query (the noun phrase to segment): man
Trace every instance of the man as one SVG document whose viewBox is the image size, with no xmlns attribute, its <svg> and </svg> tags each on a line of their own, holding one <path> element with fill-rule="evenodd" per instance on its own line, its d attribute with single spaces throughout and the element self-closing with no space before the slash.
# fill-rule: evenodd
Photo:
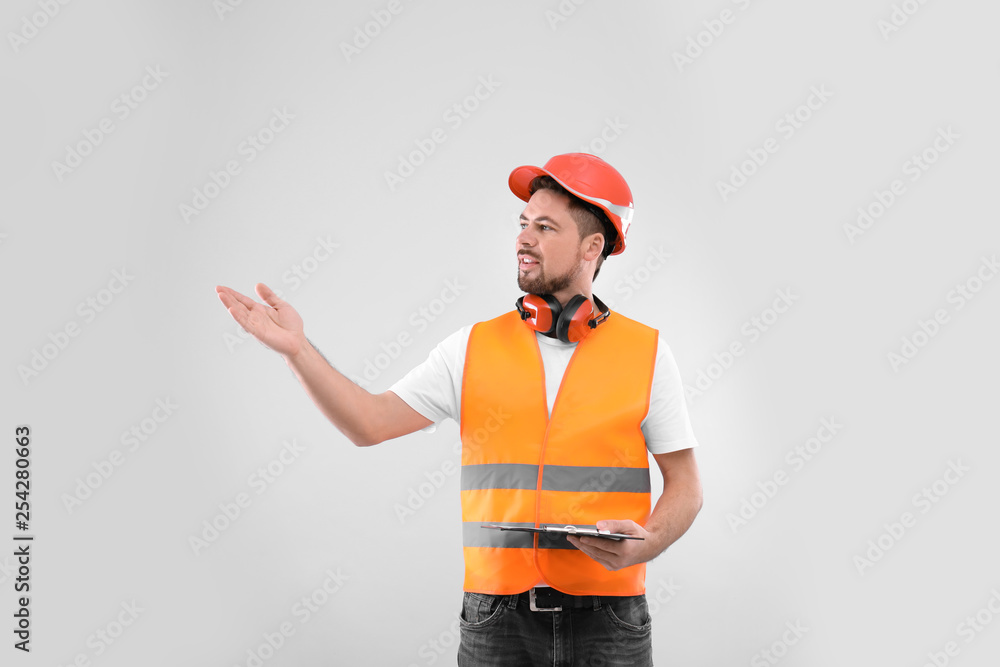
<svg viewBox="0 0 1000 667">
<path fill-rule="evenodd" d="M 294 310 L 262 283 L 255 287 L 266 306 L 223 286 L 216 287 L 222 301 L 239 325 L 283 357 L 322 412 L 357 446 L 369 446 L 421 429 L 431 430 L 446 416 L 459 421 L 462 441 L 463 545 L 466 569 L 459 665 L 652 665 L 651 626 L 645 599 L 645 565 L 686 532 L 702 505 L 702 494 L 681 382 L 673 357 L 657 331 L 610 310 L 592 294 L 592 283 L 606 257 L 623 252 L 633 210 L 631 192 L 621 174 L 596 156 L 578 153 L 556 156 L 543 167 L 515 168 L 508 181 L 512 191 L 525 202 L 516 243 L 519 288 L 528 294 L 517 301 L 517 310 L 457 331 L 435 348 L 425 362 L 384 392 L 373 396 L 332 368 L 304 336 L 302 321 Z M 651 513 L 647 451 L 652 454 L 664 478 L 663 492 Z M 618 538 L 537 532 L 546 526 L 572 527 L 578 532 L 601 532 L 624 536 Z"/>
</svg>

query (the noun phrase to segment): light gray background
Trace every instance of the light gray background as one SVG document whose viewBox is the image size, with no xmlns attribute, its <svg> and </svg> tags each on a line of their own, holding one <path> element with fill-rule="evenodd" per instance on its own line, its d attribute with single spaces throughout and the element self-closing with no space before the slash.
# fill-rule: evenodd
<svg viewBox="0 0 1000 667">
<path fill-rule="evenodd" d="M 657 665 L 771 665 L 759 652 L 773 646 L 786 665 L 922 665 L 954 640 L 958 666 L 990 665 L 1000 651 L 1000 617 L 971 636 L 959 627 L 1000 591 L 996 430 L 999 280 L 988 281 L 960 310 L 947 296 L 1000 251 L 996 217 L 999 5 L 987 1 L 900 3 L 916 13 L 887 37 L 878 26 L 893 16 L 894 2 L 511 2 L 400 2 L 401 11 L 350 61 L 342 50 L 388 3 L 245 2 L 222 14 L 211 1 L 71 2 L 47 19 L 36 1 L 5 3 L 0 51 L 0 277 L 4 289 L 0 540 L 13 545 L 13 430 L 20 423 L 32 427 L 33 651 L 28 657 L 12 648 L 13 546 L 0 549 L 4 664 L 67 665 L 81 655 L 95 665 L 242 665 L 286 621 L 295 631 L 264 665 L 453 665 L 462 576 L 457 474 L 429 493 L 436 472 L 457 463 L 455 423 L 361 451 L 323 419 L 279 357 L 239 332 L 214 293 L 216 283 L 250 294 L 258 280 L 280 290 L 305 318 L 307 336 L 345 373 L 356 376 L 402 333 L 411 337 L 369 387 L 382 392 L 459 326 L 500 314 L 517 298 L 513 244 L 521 204 L 506 187 L 509 170 L 567 151 L 596 151 L 626 175 L 637 213 L 625 253 L 606 262 L 594 291 L 629 316 L 660 328 L 689 386 L 710 370 L 718 379 L 690 404 L 707 500 L 690 533 L 647 568 Z M 231 159 L 242 169 L 204 211 L 186 223 L 178 210 Z M 716 186 L 771 136 L 781 147 L 725 202 Z M 887 212 L 851 244 L 844 230 L 896 178 L 907 186 Z M 384 177 L 437 127 L 447 139 L 395 190 Z M 52 168 L 106 117 L 115 129 L 61 182 Z M 189 542 L 241 492 L 253 502 L 197 556 Z M 940 308 L 949 318 L 908 363 L 894 369 L 889 359 Z M 747 524 L 733 531 L 730 515 L 780 471 L 789 478 Z M 239 152 L 240 143 L 267 126 L 276 108 L 295 117 L 252 162 Z M 913 183 L 903 166 L 949 127 L 959 138 Z M 115 449 L 125 461 L 72 512 L 64 501 Z M 76 309 L 123 269 L 135 278 L 90 322 Z M 825 417 L 843 426 L 800 471 L 785 454 L 815 435 Z M 167 75 L 124 120 L 113 114 L 113 101 L 142 83 L 147 66 Z M 19 371 L 72 321 L 81 328 L 38 375 L 23 380 Z M 134 452 L 122 444 L 122 433 L 152 417 L 158 398 L 178 406 Z M 766 311 L 781 289 L 796 295 L 792 306 L 753 342 L 743 324 Z M 249 479 L 293 441 L 303 450 L 260 495 Z M 942 477 L 952 461 L 969 469 L 935 503 L 924 513 L 913 497 Z M 775 124 L 807 102 L 814 87 L 831 93 L 794 134 L 786 139 Z M 304 624 L 293 606 L 322 587 L 330 571 L 347 579 Z M 499 84 L 457 128 L 443 114 L 476 92 L 481 77 Z M 339 245 L 300 285 L 287 273 L 316 251 L 319 236 Z M 109 647 L 94 640 L 133 601 L 143 611 Z M 746 348 L 723 373 L 712 365 L 735 340 Z M 880 538 L 892 547 L 868 568 L 855 563 Z M 422 486 L 429 499 L 402 522 L 397 511 Z M 702 31 L 703 53 L 681 68 L 675 60 Z M 883 535 L 906 511 L 916 520 L 898 539 Z M 24 44 L 10 42 L 32 19 L 44 26 Z M 724 9 L 732 20 L 714 39 L 706 30 Z M 809 629 L 785 651 L 786 623 Z M 461 286 L 453 303 L 439 309 L 448 280 Z M 420 307 L 438 311 L 423 324 Z"/>
</svg>

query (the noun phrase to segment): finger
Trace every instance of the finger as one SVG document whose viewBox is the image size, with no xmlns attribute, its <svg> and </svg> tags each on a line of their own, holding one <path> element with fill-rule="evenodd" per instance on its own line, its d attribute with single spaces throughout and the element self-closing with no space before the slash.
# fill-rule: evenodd
<svg viewBox="0 0 1000 667">
<path fill-rule="evenodd" d="M 220 296 L 224 294 L 235 298 L 236 294 L 241 296 L 240 293 L 233 289 L 223 285 L 217 285 L 215 289 Z"/>
<path fill-rule="evenodd" d="M 218 286 L 217 289 L 220 297 L 227 306 L 231 305 L 226 302 L 226 297 L 228 297 L 248 310 L 252 310 L 253 307 L 257 302 L 250 298 L 236 291 L 226 287 Z"/>
<path fill-rule="evenodd" d="M 231 295 L 223 292 L 219 292 L 218 295 L 223 304 L 234 320 L 242 326 L 244 321 L 247 317 L 248 313 L 245 307 L 240 303 Z"/>
<path fill-rule="evenodd" d="M 589 548 L 605 557 L 621 555 L 623 546 L 621 542 L 612 540 L 606 538 L 586 537 L 582 537 L 581 542 L 589 547 Z"/>
<path fill-rule="evenodd" d="M 222 303 L 228 308 L 230 303 L 236 302 L 235 301 L 232 296 L 228 293 L 221 290 L 217 288 L 217 295 Z"/>
<path fill-rule="evenodd" d="M 218 289 L 218 296 L 229 313 L 239 326 L 249 333 L 255 334 L 261 323 L 254 318 L 254 307 L 257 306 L 257 312 L 263 311 L 268 312 L 273 310 L 229 288 Z"/>
<path fill-rule="evenodd" d="M 258 283 L 255 287 L 256 293 L 269 305 L 274 308 L 278 308 L 280 305 L 284 305 L 285 303 L 282 299 L 277 296 L 277 294 L 266 285 L 262 283 Z"/>
<path fill-rule="evenodd" d="M 594 554 L 592 548 L 588 545 L 584 544 L 577 536 L 568 535 L 567 540 L 574 546 L 578 549 L 583 552 L 587 555 L 593 558 Z"/>
<path fill-rule="evenodd" d="M 578 538 L 568 535 L 568 539 L 581 551 L 586 555 L 607 569 L 613 571 L 618 568 L 608 558 L 608 553 L 598 550 L 596 550 L 589 546 L 584 544 Z"/>
<path fill-rule="evenodd" d="M 627 520 L 601 520 L 596 523 L 598 530 L 606 530 L 615 533 L 619 533 L 633 535 L 638 534 L 637 525 L 633 521 Z"/>
<path fill-rule="evenodd" d="M 609 548 L 608 547 L 609 540 L 599 538 L 567 536 L 567 539 L 578 548 L 593 558 L 605 558 L 617 556 L 618 552 Z"/>
</svg>

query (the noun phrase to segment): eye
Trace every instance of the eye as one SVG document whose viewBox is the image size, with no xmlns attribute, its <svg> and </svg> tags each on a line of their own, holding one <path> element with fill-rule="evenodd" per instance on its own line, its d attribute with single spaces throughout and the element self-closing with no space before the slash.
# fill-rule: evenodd
<svg viewBox="0 0 1000 667">
<path fill-rule="evenodd" d="M 543 225 L 545 224 L 539 226 L 544 230 L 547 230 L 552 229 L 547 225 Z"/>
</svg>

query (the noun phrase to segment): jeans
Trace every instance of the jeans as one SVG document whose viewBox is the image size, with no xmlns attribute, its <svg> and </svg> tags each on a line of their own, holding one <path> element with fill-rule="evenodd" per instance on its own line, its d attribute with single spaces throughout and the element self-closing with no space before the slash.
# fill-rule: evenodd
<svg viewBox="0 0 1000 667">
<path fill-rule="evenodd" d="M 457 662 L 462 667 L 538 666 L 555 667 L 643 667 L 652 665 L 651 620 L 644 595 L 621 597 L 600 596 L 591 606 L 554 612 L 531 611 L 523 595 L 493 595 L 465 592 L 462 612 L 459 620 L 461 635 Z"/>
</svg>

